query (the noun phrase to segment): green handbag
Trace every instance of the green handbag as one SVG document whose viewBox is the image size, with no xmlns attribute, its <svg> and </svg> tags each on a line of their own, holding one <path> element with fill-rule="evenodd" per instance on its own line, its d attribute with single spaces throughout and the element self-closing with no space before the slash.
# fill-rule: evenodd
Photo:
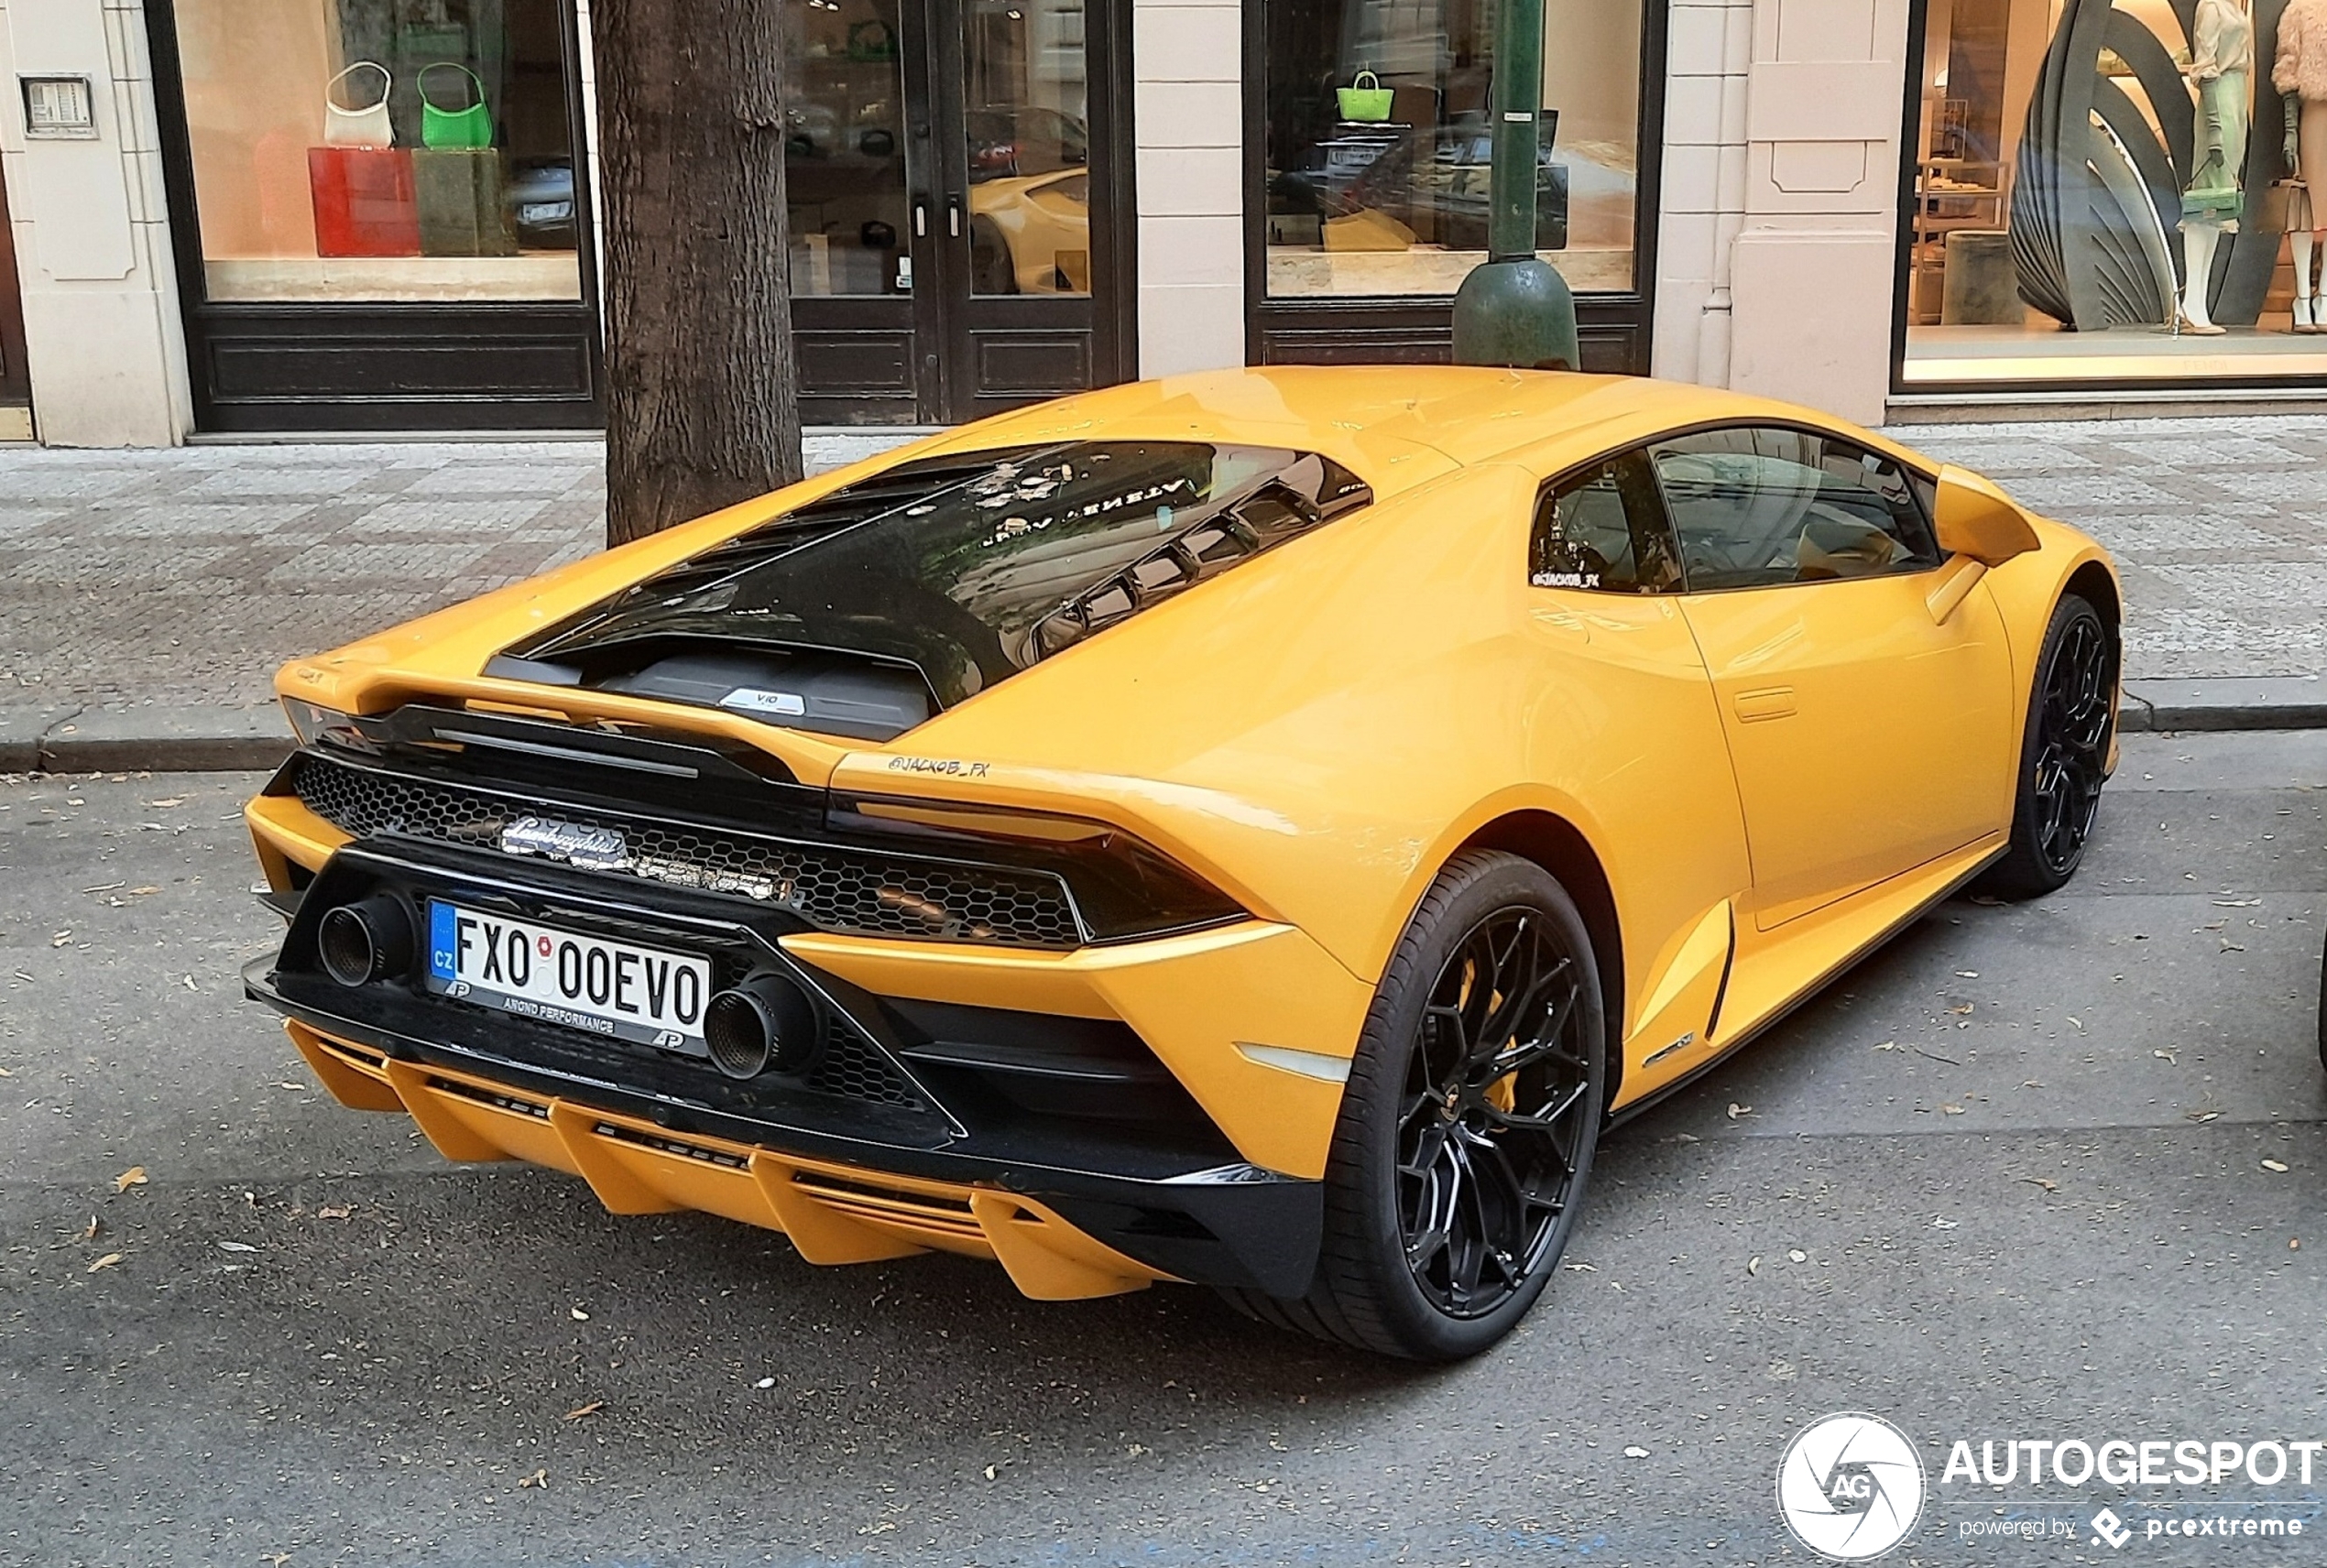
<svg viewBox="0 0 2327 1568">
<path fill-rule="evenodd" d="M 1381 123 L 1389 121 L 1393 110 L 1393 90 L 1381 87 L 1378 77 L 1370 70 L 1362 70 L 1353 79 L 1352 85 L 1337 89 L 1338 108 L 1343 121 L 1357 123 Z"/>
<path fill-rule="evenodd" d="M 422 108 L 421 145 L 429 148 L 485 148 L 493 145 L 495 129 L 480 80 L 469 68 L 453 61 L 439 60 L 422 68 L 415 79 Z M 469 79 L 475 101 L 466 109 L 444 110 L 430 98 L 426 85 L 429 73 L 444 69 L 454 70 Z"/>
</svg>

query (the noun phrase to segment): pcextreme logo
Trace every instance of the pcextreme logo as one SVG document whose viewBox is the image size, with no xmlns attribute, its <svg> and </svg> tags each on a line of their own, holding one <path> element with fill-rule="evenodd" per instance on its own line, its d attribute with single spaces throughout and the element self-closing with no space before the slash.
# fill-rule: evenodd
<svg viewBox="0 0 2327 1568">
<path fill-rule="evenodd" d="M 1786 1451 L 1777 1472 L 1776 1489 L 1779 1512 L 1791 1531 L 1808 1550 L 1835 1562 L 1862 1562 L 1882 1556 L 1911 1533 L 1920 1515 L 1926 1490 L 1926 1474 L 1913 1444 L 1897 1428 L 1875 1416 L 1839 1412 L 1819 1419 L 1796 1436 Z"/>
</svg>

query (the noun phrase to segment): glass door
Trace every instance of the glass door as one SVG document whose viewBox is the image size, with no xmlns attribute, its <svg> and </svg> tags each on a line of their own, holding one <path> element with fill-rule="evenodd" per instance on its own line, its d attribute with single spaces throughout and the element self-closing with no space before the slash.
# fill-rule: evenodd
<svg viewBox="0 0 2327 1568">
<path fill-rule="evenodd" d="M 789 268 L 803 421 L 811 423 L 912 423 L 926 421 L 936 391 L 934 321 L 916 293 L 917 269 L 925 274 L 932 258 L 924 192 L 934 148 L 927 103 L 929 77 L 920 7 L 895 0 L 789 0 L 785 7 L 786 193 L 790 238 Z"/>
<path fill-rule="evenodd" d="M 801 365 L 803 418 L 814 423 L 955 423 L 1119 378 L 1124 339 L 1106 282 L 1117 265 L 1103 62 L 1109 44 L 1105 16 L 1078 0 L 791 0 L 787 168 L 794 323 Z"/>
<path fill-rule="evenodd" d="M 1093 385 L 1094 346 L 1094 198 L 1104 198 L 1104 181 L 1093 181 L 1092 57 L 1084 0 L 960 0 L 944 34 L 945 82 L 956 124 L 949 157 L 945 232 L 954 252 L 948 270 L 947 394 L 954 419 L 966 419 Z"/>
</svg>

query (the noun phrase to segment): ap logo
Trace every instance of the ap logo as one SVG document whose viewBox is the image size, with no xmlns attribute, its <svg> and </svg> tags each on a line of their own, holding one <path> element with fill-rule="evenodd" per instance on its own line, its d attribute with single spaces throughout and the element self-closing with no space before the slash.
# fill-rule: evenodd
<svg viewBox="0 0 2327 1568">
<path fill-rule="evenodd" d="M 1866 1561 L 1886 1552 L 1912 1532 L 1923 1503 L 1926 1482 L 1921 1462 L 1911 1443 L 1895 1427 L 1874 1416 L 1847 1413 L 1825 1416 L 1797 1435 L 1786 1452 L 1777 1475 L 1777 1506 L 1789 1529 L 1807 1548 L 1829 1559 L 1844 1562 Z"/>
</svg>

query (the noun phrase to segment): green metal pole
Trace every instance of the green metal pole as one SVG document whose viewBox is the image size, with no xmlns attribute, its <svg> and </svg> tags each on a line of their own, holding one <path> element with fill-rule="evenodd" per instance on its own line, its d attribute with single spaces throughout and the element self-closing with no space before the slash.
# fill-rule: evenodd
<svg viewBox="0 0 2327 1568">
<path fill-rule="evenodd" d="M 1501 0 L 1493 74 L 1488 261 L 1466 276 L 1455 299 L 1452 354 L 1457 364 L 1568 370 L 1580 369 L 1579 333 L 1572 292 L 1557 271 L 1536 256 L 1538 171 L 1544 47 L 1543 0 Z"/>
<path fill-rule="evenodd" d="M 1544 47 L 1542 0 L 1502 0 L 1498 23 L 1491 96 L 1493 115 L 1489 237 L 1490 261 L 1528 260 L 1535 256 L 1539 105 Z"/>
</svg>

